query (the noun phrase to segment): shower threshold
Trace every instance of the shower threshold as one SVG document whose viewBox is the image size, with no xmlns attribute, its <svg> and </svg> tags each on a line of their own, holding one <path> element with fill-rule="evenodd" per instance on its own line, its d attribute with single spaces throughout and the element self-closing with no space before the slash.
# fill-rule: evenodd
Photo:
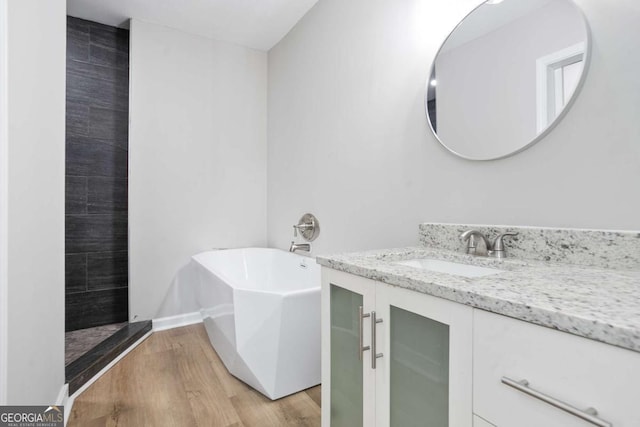
<svg viewBox="0 0 640 427">
<path fill-rule="evenodd" d="M 69 385 L 69 394 L 73 394 L 88 381 L 128 348 L 151 330 L 152 325 L 152 321 L 141 321 L 143 322 L 127 323 L 108 325 L 112 328 L 97 329 L 93 331 L 86 331 L 86 334 L 93 337 L 103 335 L 107 336 L 83 354 L 68 363 L 65 368 L 66 380 Z M 81 335 L 82 331 L 75 331 L 68 334 L 78 333 L 75 335 Z M 74 355 L 70 355 L 69 359 L 73 359 Z M 75 338 L 81 339 L 81 336 Z"/>
</svg>

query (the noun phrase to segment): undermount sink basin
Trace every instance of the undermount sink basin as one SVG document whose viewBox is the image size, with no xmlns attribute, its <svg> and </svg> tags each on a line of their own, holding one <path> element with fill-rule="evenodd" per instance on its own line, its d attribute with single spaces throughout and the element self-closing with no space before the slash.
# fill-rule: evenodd
<svg viewBox="0 0 640 427">
<path fill-rule="evenodd" d="M 501 273 L 504 271 L 498 269 L 465 264 L 445 261 L 430 259 L 413 259 L 396 262 L 396 264 L 437 272 L 443 273 L 471 278 L 477 278 Z"/>
</svg>

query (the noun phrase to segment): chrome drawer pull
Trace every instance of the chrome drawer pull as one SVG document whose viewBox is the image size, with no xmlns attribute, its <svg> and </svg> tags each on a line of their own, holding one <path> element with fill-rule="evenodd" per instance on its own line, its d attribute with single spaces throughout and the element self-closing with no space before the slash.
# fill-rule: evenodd
<svg viewBox="0 0 640 427">
<path fill-rule="evenodd" d="M 371 341 L 371 368 L 376 370 L 376 362 L 377 358 L 383 357 L 383 353 L 376 353 L 377 349 L 376 328 L 377 324 L 384 321 L 376 318 L 376 312 L 372 310 L 371 315 L 371 336 L 372 334 Z"/>
<path fill-rule="evenodd" d="M 358 312 L 359 326 L 359 346 L 358 357 L 361 362 L 363 359 L 363 352 L 368 350 L 371 348 L 368 346 L 363 346 L 363 319 L 370 317 L 370 313 L 363 313 L 363 306 L 359 306 Z"/>
<path fill-rule="evenodd" d="M 611 423 L 597 417 L 597 410 L 594 408 L 588 408 L 585 410 L 581 410 L 560 400 L 556 399 L 529 387 L 529 382 L 525 379 L 518 381 L 506 377 L 502 377 L 501 382 L 506 385 L 514 388 L 517 390 L 573 415 L 594 425 L 601 427 L 612 427 Z"/>
</svg>

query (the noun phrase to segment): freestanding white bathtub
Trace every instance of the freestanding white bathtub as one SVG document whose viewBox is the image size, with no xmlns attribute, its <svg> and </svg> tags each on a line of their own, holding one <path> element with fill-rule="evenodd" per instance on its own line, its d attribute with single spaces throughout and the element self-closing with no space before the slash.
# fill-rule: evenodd
<svg viewBox="0 0 640 427">
<path fill-rule="evenodd" d="M 273 400 L 319 384 L 321 376 L 320 365 L 320 268 L 312 259 L 276 249 L 247 248 L 204 252 L 194 256 L 188 267 L 190 281 L 196 281 L 195 301 L 201 310 L 204 324 L 212 344 L 230 373 Z"/>
</svg>

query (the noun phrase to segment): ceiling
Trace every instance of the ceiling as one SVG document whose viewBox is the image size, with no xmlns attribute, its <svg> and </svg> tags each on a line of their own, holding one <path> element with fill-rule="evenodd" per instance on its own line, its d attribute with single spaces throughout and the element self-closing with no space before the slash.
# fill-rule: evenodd
<svg viewBox="0 0 640 427">
<path fill-rule="evenodd" d="M 114 26 L 126 27 L 130 18 L 163 25 L 213 39 L 222 40 L 265 51 L 277 44 L 318 0 L 67 0 L 67 11 L 68 15 Z"/>
</svg>

